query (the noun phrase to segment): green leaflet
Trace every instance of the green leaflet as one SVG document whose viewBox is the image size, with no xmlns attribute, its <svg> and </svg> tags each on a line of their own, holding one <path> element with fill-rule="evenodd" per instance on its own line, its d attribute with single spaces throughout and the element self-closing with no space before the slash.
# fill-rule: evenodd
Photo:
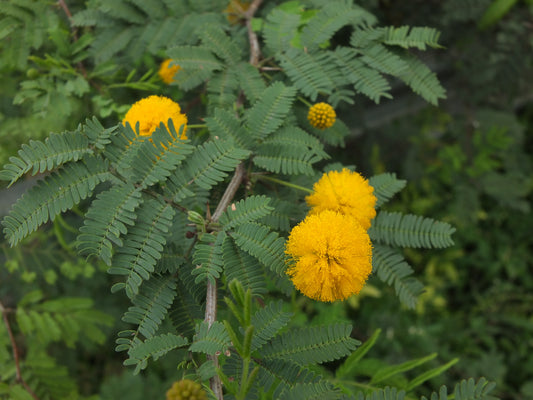
<svg viewBox="0 0 533 400">
<path fill-rule="evenodd" d="M 199 34 L 202 44 L 223 60 L 226 64 L 231 66 L 241 59 L 242 55 L 241 48 L 224 32 L 220 26 L 206 25 L 199 32 Z"/>
<path fill-rule="evenodd" d="M 396 75 L 407 84 L 414 92 L 422 97 L 431 104 L 436 105 L 438 104 L 438 100 L 446 98 L 445 90 L 438 80 L 436 74 L 429 69 L 423 62 L 413 56 L 405 57 L 407 68 Z"/>
<path fill-rule="evenodd" d="M 256 154 L 253 159 L 254 164 L 267 170 L 273 172 L 287 174 L 299 174 L 312 175 L 314 172 L 312 165 L 320 160 L 329 158 L 328 154 L 323 150 L 323 146 L 317 139 L 301 129 L 293 126 L 288 126 L 280 129 L 265 140 L 257 147 Z"/>
<path fill-rule="evenodd" d="M 429 400 L 446 400 L 450 399 L 459 400 L 497 400 L 498 398 L 490 394 L 497 385 L 493 382 L 489 382 L 482 376 L 476 383 L 474 379 L 463 380 L 455 385 L 454 392 L 449 398 L 447 388 L 446 386 L 442 386 L 438 392 L 433 392 L 430 397 Z M 421 400 L 428 400 L 425 396 L 422 396 Z"/>
<path fill-rule="evenodd" d="M 365 95 L 378 104 L 381 98 L 392 98 L 389 92 L 391 87 L 388 81 L 382 76 L 380 72 L 365 65 L 361 59 L 357 50 L 350 48 L 342 47 L 338 47 L 335 51 L 331 52 L 331 57 L 334 62 L 343 72 L 345 76 L 353 86 L 356 91 Z"/>
<path fill-rule="evenodd" d="M 401 302 L 409 308 L 414 309 L 419 295 L 423 292 L 424 287 L 422 283 L 412 276 L 414 271 L 397 250 L 381 245 L 375 244 L 373 250 L 373 256 L 372 260 L 373 270 L 381 280 L 389 285 L 394 287 L 395 291 Z"/>
<path fill-rule="evenodd" d="M 141 204 L 137 211 L 137 220 L 135 224 L 123 238 L 123 246 L 119 247 L 113 258 L 112 266 L 108 269 L 108 273 L 126 276 L 126 282 L 113 285 L 114 292 L 121 288 L 125 288 L 127 296 L 131 298 L 138 294 L 139 288 L 143 281 L 149 279 L 157 262 L 161 257 L 175 211 L 169 204 L 152 199 Z"/>
<path fill-rule="evenodd" d="M 84 221 L 84 225 L 80 229 L 81 234 L 78 236 L 77 243 L 78 250 L 80 254 L 89 256 L 94 255 L 102 259 L 107 265 L 111 265 L 111 260 L 113 252 L 113 244 L 123 245 L 121 236 L 127 233 L 128 229 L 127 226 L 132 226 L 137 217 L 135 210 L 141 202 L 141 194 L 140 189 L 135 187 L 131 184 L 124 184 L 122 185 L 113 187 L 107 191 L 100 193 L 95 201 L 93 201 Z"/>
<path fill-rule="evenodd" d="M 225 230 L 231 229 L 237 227 L 243 223 L 252 222 L 269 214 L 274 209 L 269 204 L 271 199 L 263 195 L 259 196 L 251 196 L 241 200 L 229 206 L 219 219 L 219 222 L 223 225 Z"/>
<path fill-rule="evenodd" d="M 216 279 L 220 278 L 224 265 L 222 254 L 222 244 L 226 235 L 222 232 L 215 236 L 210 234 L 203 234 L 194 247 L 193 260 L 193 264 L 197 267 L 192 271 L 192 275 L 196 276 L 195 283 L 200 283 L 207 279 L 210 283 L 215 284 Z"/>
<path fill-rule="evenodd" d="M 285 51 L 291 46 L 291 42 L 300 24 L 300 19 L 301 17 L 299 13 L 288 12 L 278 7 L 276 7 L 268 14 L 262 31 L 267 46 L 273 53 Z"/>
<path fill-rule="evenodd" d="M 175 278 L 171 276 L 169 277 L 154 277 L 143 284 L 141 292 L 132 298 L 133 307 L 132 305 L 121 319 L 125 322 L 138 325 L 131 341 L 133 342 L 140 334 L 146 339 L 153 337 L 166 315 L 176 295 L 176 285 Z M 127 349 L 124 346 L 117 349 L 117 351 Z"/>
<path fill-rule="evenodd" d="M 374 194 L 377 199 L 375 207 L 379 208 L 397 193 L 402 190 L 405 186 L 408 181 L 397 179 L 396 174 L 392 173 L 383 173 L 369 178 L 369 183 L 374 189 Z"/>
<path fill-rule="evenodd" d="M 372 393 L 365 396 L 363 392 L 359 392 L 355 399 L 358 400 L 405 400 L 405 391 L 396 389 L 397 388 L 386 387 L 386 388 L 373 391 Z"/>
<path fill-rule="evenodd" d="M 281 395 L 283 399 L 290 400 L 298 400 L 302 399 L 311 400 L 332 400 L 341 399 L 343 395 L 339 388 L 334 387 L 334 385 L 327 381 L 323 380 L 316 383 L 298 383 L 289 389 L 288 388 L 283 391 Z"/>
<path fill-rule="evenodd" d="M 208 98 L 209 102 L 208 107 L 208 113 L 212 113 L 212 110 L 221 109 L 228 109 L 232 108 L 234 103 L 237 101 L 239 89 L 239 81 L 236 72 L 232 69 L 225 69 L 224 71 L 218 72 L 207 82 L 207 89 L 209 94 Z"/>
<path fill-rule="evenodd" d="M 139 341 L 135 343 L 128 352 L 129 358 L 124 361 L 124 365 L 135 365 L 134 374 L 138 374 L 142 370 L 146 368 L 148 363 L 149 358 L 153 358 L 154 361 L 158 359 L 174 349 L 188 345 L 188 340 L 184 337 L 168 333 L 152 337 L 143 342 Z"/>
<path fill-rule="evenodd" d="M 434 28 L 424 27 L 417 27 L 403 26 L 397 27 L 389 26 L 391 27 L 382 28 L 384 32 L 383 39 L 384 44 L 395 45 L 406 48 L 414 47 L 420 50 L 426 50 L 427 46 L 434 48 L 443 48 L 438 42 L 440 37 L 440 31 Z"/>
<path fill-rule="evenodd" d="M 257 311 L 252 317 L 252 324 L 254 327 L 254 335 L 252 339 L 252 350 L 259 349 L 278 334 L 280 330 L 284 328 L 289 322 L 293 314 L 282 310 L 283 303 L 281 300 L 277 302 L 271 302 L 265 307 Z"/>
<path fill-rule="evenodd" d="M 309 97 L 314 102 L 317 98 L 319 93 L 330 94 L 335 86 L 342 73 L 331 60 L 327 53 L 310 54 L 300 49 L 291 49 L 285 53 L 278 56 L 281 65 L 284 69 L 285 73 L 290 77 L 295 87 L 301 91 L 304 95 Z"/>
<path fill-rule="evenodd" d="M 69 209 L 91 195 L 96 185 L 101 182 L 110 179 L 107 162 L 98 157 L 88 156 L 81 162 L 66 164 L 58 170 L 41 180 L 13 205 L 11 212 L 3 220 L 4 232 L 11 246 L 15 246 L 20 241 L 43 224 L 54 219 L 56 215 Z"/>
<path fill-rule="evenodd" d="M 239 163 L 249 155 L 249 151 L 235 147 L 232 143 L 220 139 L 216 139 L 198 146 L 187 163 L 187 171 L 191 181 L 202 188 L 209 189 L 217 183 L 223 180 L 228 174 L 228 172 L 233 171 Z M 178 173 L 183 176 L 183 170 Z"/>
<path fill-rule="evenodd" d="M 310 19 L 307 25 L 303 28 L 301 38 L 302 45 L 310 51 L 316 51 L 322 44 L 328 40 L 342 27 L 349 24 L 355 25 L 358 24 L 370 24 L 375 22 L 375 18 L 369 13 L 361 8 L 353 6 L 352 2 L 347 0 L 338 0 L 328 2 L 317 14 L 314 18 Z"/>
<path fill-rule="evenodd" d="M 275 359 L 273 360 L 263 360 L 259 363 L 260 369 L 258 376 L 258 385 L 264 388 L 265 391 L 273 390 L 273 398 L 278 398 L 283 391 L 291 388 L 298 383 L 316 383 L 320 381 L 321 377 L 311 370 L 304 368 L 290 360 L 282 359 Z"/>
<path fill-rule="evenodd" d="M 245 117 L 247 127 L 253 137 L 259 139 L 263 139 L 280 127 L 288 113 L 290 112 L 292 103 L 296 94 L 296 89 L 292 87 L 288 87 L 280 82 L 275 82 L 266 89 L 258 101 L 254 103 L 253 107 L 246 112 Z"/>
<path fill-rule="evenodd" d="M 255 223 L 247 223 L 239 226 L 231 235 L 234 239 L 236 244 L 243 250 L 255 257 L 274 272 L 280 276 L 285 269 L 285 263 L 284 248 L 285 240 L 276 233 L 271 231 L 268 227 Z"/>
<path fill-rule="evenodd" d="M 206 118 L 206 124 L 212 138 L 214 139 L 219 138 L 228 141 L 233 141 L 240 147 L 246 149 L 250 149 L 254 147 L 254 141 L 250 134 L 241 124 L 241 122 L 236 114 L 224 109 L 216 108 L 213 116 Z"/>
<path fill-rule="evenodd" d="M 453 241 L 450 236 L 456 231 L 450 224 L 432 219 L 410 214 L 404 215 L 397 212 L 391 212 L 380 211 L 376 217 L 372 222 L 372 225 L 368 232 L 372 240 L 384 244 L 392 246 L 421 248 L 443 248 L 453 245 Z"/>
<path fill-rule="evenodd" d="M 265 278 L 265 272 L 263 266 L 253 257 L 247 253 L 239 249 L 232 238 L 226 237 L 222 246 L 224 267 L 224 271 L 228 282 L 237 279 L 242 285 L 245 290 L 250 288 L 252 295 L 256 295 L 260 296 L 267 292 Z"/>
<path fill-rule="evenodd" d="M 76 131 L 74 132 L 65 132 L 61 134 L 52 133 L 44 142 L 31 140 L 28 145 L 23 144 L 18 152 L 19 157 L 10 157 L 11 164 L 6 164 L 0 174 L 1 179 L 10 181 L 8 187 L 10 186 L 25 174 L 31 171 L 33 175 L 52 170 L 69 161 L 77 161 L 85 155 L 92 153 L 87 137 Z"/>
<path fill-rule="evenodd" d="M 218 352 L 223 353 L 227 350 L 231 343 L 229 336 L 223 324 L 217 321 L 215 321 L 209 328 L 207 322 L 203 321 L 197 325 L 195 334 L 191 346 L 189 347 L 189 351 L 196 352 L 201 352 L 206 354 L 213 355 Z"/>
<path fill-rule="evenodd" d="M 277 359 L 283 359 L 290 360 L 300 365 L 304 366 L 310 364 L 328 362 L 343 357 L 351 353 L 361 343 L 350 337 L 351 329 L 351 325 L 341 324 L 333 324 L 335 325 L 301 328 L 303 329 L 295 329 L 282 333 L 274 338 L 270 343 L 262 347 L 260 351 L 266 360 Z"/>
</svg>

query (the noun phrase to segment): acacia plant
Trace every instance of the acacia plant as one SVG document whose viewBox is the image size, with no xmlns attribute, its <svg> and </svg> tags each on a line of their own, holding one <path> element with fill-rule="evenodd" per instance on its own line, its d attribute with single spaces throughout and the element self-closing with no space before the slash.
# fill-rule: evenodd
<svg viewBox="0 0 533 400">
<path fill-rule="evenodd" d="M 364 178 L 349 165 L 342 165 L 332 157 L 351 131 L 335 110 L 346 109 L 360 96 L 376 102 L 391 97 L 391 80 L 402 82 L 435 106 L 446 95 L 436 76 L 410 49 L 439 48 L 439 32 L 429 27 L 379 27 L 376 17 L 350 0 L 268 2 L 184 1 L 96 0 L 70 18 L 75 29 L 90 32 L 90 57 L 95 69 L 113 59 L 126 65 L 144 53 L 162 57 L 161 80 L 180 89 L 180 101 L 153 93 L 137 101 L 116 123 L 105 126 L 95 117 L 89 118 L 75 130 L 52 134 L 43 141 L 29 141 L 5 167 L 0 176 L 11 185 L 28 174 L 42 174 L 40 180 L 18 200 L 3 221 L 5 237 L 13 247 L 37 229 L 75 206 L 86 210 L 75 246 L 81 256 L 101 259 L 118 281 L 110 290 L 117 296 L 127 296 L 132 303 L 122 317 L 132 328 L 118 333 L 116 350 L 125 354 L 125 364 L 139 372 L 169 353 L 179 354 L 188 379 L 169 388 L 167 399 L 181 398 L 180 387 L 216 399 L 403 399 L 412 396 L 413 389 L 447 369 L 453 362 L 424 372 L 400 387 L 384 386 L 390 376 L 408 371 L 433 357 L 375 371 L 369 381 L 358 383 L 353 379 L 358 363 L 376 340 L 378 332 L 364 344 L 352 336 L 352 325 L 344 323 L 296 328 L 288 305 L 294 297 L 306 296 L 316 301 L 341 301 L 359 292 L 371 273 L 394 288 L 401 304 L 412 309 L 423 287 L 402 255 L 402 247 L 443 248 L 452 245 L 453 226 L 428 217 L 384 211 L 381 207 L 407 184 L 390 172 Z M 458 383 L 452 399 L 489 399 L 492 385 L 482 379 Z M 432 400 L 449 399 L 445 386 L 430 396 Z M 321 366 L 337 359 L 337 368 Z M 25 382 L 21 390 L 32 390 Z"/>
</svg>

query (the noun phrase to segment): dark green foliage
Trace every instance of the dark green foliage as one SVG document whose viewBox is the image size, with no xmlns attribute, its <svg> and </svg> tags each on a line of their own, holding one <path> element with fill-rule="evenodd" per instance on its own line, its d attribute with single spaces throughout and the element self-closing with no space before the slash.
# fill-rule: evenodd
<svg viewBox="0 0 533 400">
<path fill-rule="evenodd" d="M 266 293 L 265 275 L 264 266 L 253 257 L 239 249 L 233 240 L 228 236 L 224 241 L 222 251 L 223 249 L 223 257 L 225 273 L 227 277 L 227 281 L 230 282 L 235 279 L 239 280 L 245 289 L 250 289 L 253 295 L 261 295 Z"/>
<path fill-rule="evenodd" d="M 247 223 L 239 226 L 231 235 L 234 239 L 236 244 L 243 250 L 255 257 L 264 265 L 279 275 L 285 270 L 284 255 L 284 246 L 285 240 L 276 233 L 271 231 L 267 226 L 255 223 Z"/>
<path fill-rule="evenodd" d="M 450 224 L 419 216 L 411 215 L 404 215 L 394 212 L 381 211 L 373 221 L 369 233 L 371 239 L 381 243 L 393 246 L 418 248 L 422 247 L 429 248 L 440 248 L 447 247 L 453 244 L 451 236 L 456 230 Z"/>
<path fill-rule="evenodd" d="M 391 87 L 388 81 L 377 71 L 364 65 L 364 64 L 359 58 L 359 53 L 353 49 L 343 47 L 339 47 L 335 51 L 331 53 L 331 58 L 337 66 L 344 74 L 357 92 L 364 94 L 378 104 L 380 101 L 381 97 L 392 98 L 389 92 Z"/>
<path fill-rule="evenodd" d="M 151 280 L 144 282 L 141 292 L 131 299 L 133 304 L 124 315 L 122 319 L 125 322 L 137 325 L 137 329 L 132 335 L 131 342 L 134 344 L 140 333 L 146 340 L 154 336 L 167 313 L 169 308 L 173 302 L 176 295 L 176 283 L 174 278 L 170 277 L 161 278 L 153 276 Z M 124 345 L 116 350 L 123 350 L 127 349 Z"/>
<path fill-rule="evenodd" d="M 249 151 L 241 149 L 232 145 L 231 143 L 220 139 L 216 139 L 196 148 L 187 164 L 187 175 L 194 184 L 204 189 L 209 189 L 217 183 L 221 181 L 245 158 L 249 155 Z M 180 170 L 178 174 L 183 175 L 183 171 Z"/>
<path fill-rule="evenodd" d="M 3 219 L 4 232 L 11 245 L 15 245 L 26 236 L 34 231 L 43 224 L 54 219 L 56 215 L 71 208 L 76 204 L 90 195 L 97 184 L 110 178 L 107 162 L 99 157 L 89 156 L 75 164 L 68 164 L 38 182 L 36 186 L 32 187 L 27 194 L 19 199 L 8 216 Z"/>
<path fill-rule="evenodd" d="M 113 243 L 120 247 L 124 244 L 121 236 L 125 235 L 128 231 L 128 226 L 133 226 L 137 216 L 135 211 L 141 202 L 141 193 L 140 189 L 135 187 L 131 184 L 124 184 L 112 188 L 99 194 L 87 213 L 84 226 L 80 228 L 80 234 L 77 240 L 77 246 L 80 254 L 89 256 L 93 255 L 101 258 L 106 264 L 111 265 L 111 259 L 113 255 Z"/>
<path fill-rule="evenodd" d="M 299 330 L 292 330 L 277 336 L 268 344 L 261 348 L 261 352 L 266 360 L 277 359 L 289 360 L 303 366 L 316 363 L 321 363 L 334 360 L 345 356 L 355 349 L 360 342 L 354 339 L 350 338 L 351 326 L 347 325 L 336 324 L 326 327 L 311 327 Z"/>
<path fill-rule="evenodd" d="M 369 183 L 374 189 L 374 194 L 377 199 L 376 204 L 376 208 L 380 207 L 389 200 L 397 193 L 402 190 L 405 186 L 407 182 L 404 180 L 397 179 L 395 174 L 389 173 L 383 173 L 383 174 L 372 176 L 374 177 L 369 178 Z"/>
<path fill-rule="evenodd" d="M 156 263 L 160 260 L 175 211 L 171 206 L 163 202 L 151 199 L 141 204 L 138 210 L 139 221 L 149 221 L 149 223 L 135 224 L 123 238 L 123 244 L 117 251 L 113 258 L 112 265 L 107 272 L 111 274 L 126 276 L 126 282 L 113 285 L 113 292 L 125 287 L 127 296 L 132 298 L 138 294 L 139 288 L 143 281 L 149 279 L 155 268 Z"/>
<path fill-rule="evenodd" d="M 306 399 L 323 400 L 330 400 L 341 399 L 342 397 L 341 391 L 328 382 L 320 381 L 322 382 L 314 383 L 296 384 L 291 389 L 287 389 L 281 394 L 282 398 L 289 400 L 296 400 L 304 398 Z"/>
<path fill-rule="evenodd" d="M 296 93 L 294 88 L 285 86 L 280 82 L 276 82 L 270 86 L 265 90 L 260 98 L 246 114 L 245 118 L 247 127 L 252 136 L 257 139 L 262 140 L 279 128 L 282 124 L 285 118 L 289 112 Z"/>
<path fill-rule="evenodd" d="M 189 348 L 190 351 L 195 352 L 201 352 L 207 354 L 213 355 L 218 352 L 221 353 L 225 353 L 230 345 L 230 338 L 223 324 L 216 321 L 209 327 L 206 321 L 197 324 L 196 333 L 193 339 L 193 343 Z"/>
<path fill-rule="evenodd" d="M 374 245 L 372 262 L 373 266 L 373 272 L 384 282 L 394 287 L 396 293 L 402 303 L 410 308 L 415 308 L 418 296 L 422 293 L 424 287 L 421 282 L 412 276 L 413 270 L 400 254 L 395 250 L 386 246 L 378 245 Z"/>
<path fill-rule="evenodd" d="M 226 236 L 222 233 L 221 233 L 216 236 L 204 234 L 197 243 L 194 248 L 193 259 L 193 264 L 197 266 L 192 272 L 195 277 L 195 283 L 198 283 L 207 280 L 214 284 L 216 279 L 220 278 L 224 265 L 222 245 Z"/>
<path fill-rule="evenodd" d="M 266 360 L 259 363 L 260 368 L 258 376 L 258 383 L 266 391 L 273 391 L 273 398 L 279 398 L 279 396 L 285 389 L 293 387 L 297 383 L 303 384 L 308 383 L 315 383 L 320 381 L 320 376 L 318 376 L 313 372 L 300 366 L 294 362 L 287 360 L 278 359 L 274 360 Z"/>
<path fill-rule="evenodd" d="M 225 230 L 234 228 L 244 223 L 253 222 L 267 215 L 275 209 L 273 207 L 269 206 L 270 198 L 263 196 L 251 196 L 233 204 L 223 213 L 219 220 L 223 225 Z"/>
<path fill-rule="evenodd" d="M 290 49 L 289 51 L 279 56 L 280 64 L 293 83 L 304 95 L 308 97 L 314 102 L 320 93 L 325 94 L 331 94 L 331 90 L 336 86 L 335 82 L 337 81 L 341 72 L 332 62 L 327 53 L 323 53 L 313 56 L 299 49 Z"/>
<path fill-rule="evenodd" d="M 467 380 L 463 380 L 455 386 L 453 397 L 448 396 L 446 387 L 442 387 L 438 393 L 434 392 L 429 399 L 430 400 L 447 400 L 451 398 L 458 400 L 495 400 L 496 398 L 490 394 L 496 385 L 494 383 L 490 383 L 484 378 L 480 378 L 477 383 L 471 378 Z M 428 400 L 425 396 L 422 396 L 422 400 Z"/>
<path fill-rule="evenodd" d="M 44 142 L 36 141 L 30 141 L 28 145 L 23 145 L 18 153 L 19 157 L 10 157 L 11 164 L 5 165 L 1 179 L 10 181 L 9 186 L 15 182 L 25 174 L 31 171 L 33 175 L 46 172 L 54 169 L 68 161 L 77 161 L 86 154 L 92 152 L 88 146 L 88 141 L 87 137 L 77 132 L 66 132 L 62 134 L 51 134 Z"/>
<path fill-rule="evenodd" d="M 136 374 L 147 367 L 149 358 L 151 358 L 155 361 L 169 352 L 177 348 L 185 346 L 188 344 L 188 339 L 169 333 L 160 335 L 154 336 L 144 342 L 136 341 L 132 346 L 128 352 L 129 358 L 123 362 L 126 365 L 136 365 L 134 372 Z"/>
<path fill-rule="evenodd" d="M 257 311 L 252 318 L 252 323 L 255 328 L 254 335 L 252 341 L 252 349 L 254 350 L 260 348 L 279 333 L 289 322 L 292 315 L 289 313 L 282 310 L 282 301 L 277 302 L 271 302 L 264 308 Z"/>
</svg>

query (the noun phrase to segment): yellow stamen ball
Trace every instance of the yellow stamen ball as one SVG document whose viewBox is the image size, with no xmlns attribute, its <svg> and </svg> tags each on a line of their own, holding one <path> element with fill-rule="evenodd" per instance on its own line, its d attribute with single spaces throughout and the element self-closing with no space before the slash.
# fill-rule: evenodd
<svg viewBox="0 0 533 400">
<path fill-rule="evenodd" d="M 336 119 L 336 115 L 335 111 L 332 106 L 326 103 L 322 102 L 313 105 L 309 110 L 308 115 L 308 119 L 311 125 L 319 129 L 323 129 L 330 128 L 334 124 Z"/>
<path fill-rule="evenodd" d="M 181 125 L 184 125 L 183 133 L 179 139 L 183 140 L 187 139 L 186 132 L 187 120 L 187 116 L 181 113 L 181 109 L 179 104 L 166 97 L 153 95 L 134 103 L 122 121 L 124 126 L 128 122 L 134 131 L 137 123 L 139 123 L 139 135 L 144 136 L 151 136 L 154 131 L 163 123 L 168 128 L 168 120 L 172 119 L 175 129 L 179 132 Z"/>
<path fill-rule="evenodd" d="M 314 214 L 319 213 L 325 210 L 332 210 L 349 216 L 353 218 L 365 229 L 369 228 L 372 220 L 376 214 L 375 206 L 377 199 L 373 193 L 374 189 L 365 178 L 358 173 L 349 170 L 345 168 L 341 171 L 331 171 L 323 175 L 313 186 L 313 193 L 305 198 L 307 203 L 311 208 L 310 214 Z"/>
<path fill-rule="evenodd" d="M 352 218 L 334 211 L 328 210 L 315 214 L 309 215 L 301 223 L 292 229 L 286 244 L 286 253 L 289 257 L 290 263 L 287 273 L 297 289 L 309 298 L 325 302 L 331 302 L 345 299 L 352 295 L 360 292 L 372 270 L 372 248 L 370 239 L 365 229 Z"/>
</svg>

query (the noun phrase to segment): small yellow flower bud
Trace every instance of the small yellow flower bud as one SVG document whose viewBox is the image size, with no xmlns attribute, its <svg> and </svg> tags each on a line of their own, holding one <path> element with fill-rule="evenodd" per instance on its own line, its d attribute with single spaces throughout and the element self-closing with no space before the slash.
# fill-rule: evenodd
<svg viewBox="0 0 533 400">
<path fill-rule="evenodd" d="M 169 64 L 173 61 L 170 59 L 165 59 L 161 64 L 158 73 L 162 81 L 166 83 L 166 84 L 170 84 L 174 81 L 174 77 L 176 73 L 180 70 L 180 66 L 178 65 L 169 66 Z"/>
<path fill-rule="evenodd" d="M 319 129 L 323 129 L 330 128 L 334 123 L 336 119 L 336 115 L 335 111 L 332 106 L 326 103 L 321 102 L 314 105 L 309 109 L 308 115 L 308 119 L 311 125 Z"/>
</svg>

